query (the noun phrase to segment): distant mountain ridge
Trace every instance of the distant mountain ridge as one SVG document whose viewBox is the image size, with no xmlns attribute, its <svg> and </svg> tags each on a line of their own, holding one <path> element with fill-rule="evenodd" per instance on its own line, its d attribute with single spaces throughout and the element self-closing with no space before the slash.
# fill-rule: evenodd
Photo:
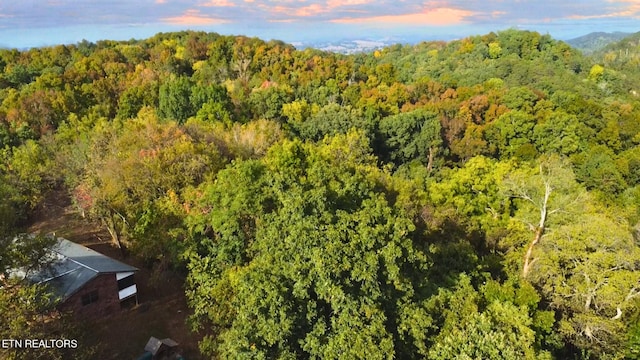
<svg viewBox="0 0 640 360">
<path fill-rule="evenodd" d="M 568 40 L 566 42 L 575 48 L 580 50 L 586 54 L 591 54 L 604 48 L 610 44 L 621 40 L 633 34 L 634 33 L 618 32 L 614 32 L 610 33 L 606 32 L 592 32 L 592 33 Z"/>
<path fill-rule="evenodd" d="M 640 48 L 640 32 L 630 34 L 622 39 L 618 41 L 608 44 L 602 48 L 600 52 L 607 52 L 614 51 L 618 52 L 623 51 L 628 55 L 629 52 L 637 53 Z"/>
<path fill-rule="evenodd" d="M 448 41 L 454 40 L 451 36 L 443 38 L 422 39 L 418 37 L 396 37 L 377 39 L 368 38 L 356 39 L 345 39 L 329 41 L 319 41 L 301 42 L 293 43 L 294 46 L 301 49 L 308 47 L 324 51 L 346 54 L 350 54 L 366 52 L 372 52 L 390 46 L 397 44 L 407 44 L 414 45 L 423 41 L 437 40 Z M 603 50 L 609 46 L 635 34 L 628 32 L 593 32 L 582 36 L 567 40 L 565 42 L 588 56 Z"/>
</svg>

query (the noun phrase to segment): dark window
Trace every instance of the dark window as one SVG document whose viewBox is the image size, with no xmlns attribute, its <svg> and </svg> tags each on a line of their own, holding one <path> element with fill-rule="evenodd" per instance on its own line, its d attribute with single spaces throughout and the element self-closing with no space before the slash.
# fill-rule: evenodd
<svg viewBox="0 0 640 360">
<path fill-rule="evenodd" d="M 129 309 L 137 305 L 137 296 L 132 296 L 128 298 L 123 300 L 120 302 L 121 308 L 128 309 Z"/>
<path fill-rule="evenodd" d="M 85 306 L 98 301 L 98 290 L 96 289 L 82 296 L 82 305 Z"/>
<path fill-rule="evenodd" d="M 134 277 L 135 276 L 131 275 L 129 276 L 118 280 L 118 289 L 121 290 L 122 290 L 131 286 L 135 284 Z"/>
</svg>

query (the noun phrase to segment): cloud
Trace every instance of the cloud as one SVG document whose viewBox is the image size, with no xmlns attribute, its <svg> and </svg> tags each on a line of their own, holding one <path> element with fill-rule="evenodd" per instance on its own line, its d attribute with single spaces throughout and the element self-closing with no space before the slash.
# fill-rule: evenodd
<svg viewBox="0 0 640 360">
<path fill-rule="evenodd" d="M 394 15 L 384 15 L 368 17 L 349 17 L 331 20 L 330 22 L 351 24 L 364 23 L 399 24 L 406 25 L 426 25 L 439 26 L 454 25 L 469 22 L 465 19 L 475 14 L 473 12 L 465 10 L 449 8 L 438 8 L 434 9 L 426 9 L 417 13 Z"/>
<path fill-rule="evenodd" d="M 228 0 L 211 0 L 207 2 L 201 5 L 201 6 L 208 7 L 233 7 L 237 5 L 233 3 Z"/>
<path fill-rule="evenodd" d="M 294 23 L 300 21 L 297 19 L 277 19 L 273 20 L 268 20 L 269 23 Z"/>
<path fill-rule="evenodd" d="M 331 23 L 338 19 L 345 19 L 353 16 L 362 17 L 372 17 L 398 13 L 399 11 L 405 13 L 416 9 L 415 3 L 422 0 L 408 0 L 400 1 L 384 0 L 380 1 L 368 0 L 275 0 L 271 1 L 265 0 L 244 0 L 245 2 L 250 1 L 255 2 L 251 9 L 258 10 L 254 15 L 259 19 L 270 22 L 307 22 L 312 21 L 316 23 Z"/>
<path fill-rule="evenodd" d="M 607 6 L 598 13 L 588 14 L 578 14 L 569 16 L 570 19 L 585 20 L 595 19 L 616 18 L 625 18 L 640 19 L 640 2 L 637 0 L 608 0 L 609 6 Z"/>
<path fill-rule="evenodd" d="M 312 17 L 327 13 L 329 10 L 325 7 L 319 4 L 313 4 L 301 6 L 295 6 L 299 4 L 293 4 L 282 5 L 278 5 L 271 7 L 264 4 L 259 4 L 258 6 L 269 19 L 270 22 L 288 22 L 293 21 L 297 18 L 301 18 Z M 285 16 L 285 19 L 280 17 Z"/>
<path fill-rule="evenodd" d="M 327 4 L 327 7 L 331 9 L 341 7 L 351 6 L 362 5 L 370 4 L 373 0 L 328 0 L 326 4 Z"/>
<path fill-rule="evenodd" d="M 320 14 L 325 13 L 329 10 L 328 9 L 318 4 L 313 4 L 311 5 L 302 7 L 302 8 L 297 9 L 294 13 L 294 15 L 301 17 L 308 17 L 315 16 Z"/>
<path fill-rule="evenodd" d="M 367 35 L 374 31 L 375 24 L 383 24 L 386 32 L 402 28 L 409 32 L 411 27 L 428 25 L 441 27 L 436 31 L 444 31 L 447 25 L 455 25 L 455 29 L 446 31 L 480 33 L 518 26 L 534 30 L 553 32 L 561 28 L 571 32 L 608 31 L 637 31 L 640 14 L 640 0 L 586 0 L 572 1 L 550 0 L 487 0 L 481 1 L 459 0 L 135 0 L 85 0 L 24 0 L 18 1 L 0 0 L 0 28 L 32 32 L 34 37 L 42 36 L 43 28 L 53 29 L 77 26 L 95 27 L 103 26 L 115 29 L 134 24 L 160 31 L 171 25 L 186 27 L 229 24 L 217 31 L 232 33 L 274 34 L 289 39 L 293 38 L 342 36 L 348 33 Z M 112 30 L 107 30 L 102 37 L 107 38 Z"/>
<path fill-rule="evenodd" d="M 198 26 L 217 25 L 231 22 L 228 20 L 211 17 L 204 15 L 198 10 L 191 9 L 184 12 L 181 16 L 173 17 L 166 17 L 161 19 L 161 22 L 171 25 L 182 26 Z"/>
<path fill-rule="evenodd" d="M 569 20 L 594 20 L 611 18 L 630 19 L 640 19 L 640 0 L 591 0 L 569 1 L 545 0 L 522 0 L 514 1 L 488 0 L 484 2 L 474 2 L 462 0 L 446 0 L 452 7 L 464 9 L 475 13 L 467 19 L 473 23 L 486 26 L 505 24 L 510 26 L 517 25 L 526 25 L 550 23 L 565 23 Z M 441 4 L 444 2 L 436 0 L 429 3 Z"/>
<path fill-rule="evenodd" d="M 250 26 L 265 23 L 311 22 L 322 23 L 350 23 L 354 24 L 370 22 L 441 25 L 460 24 L 473 24 L 496 28 L 516 25 L 577 19 L 585 20 L 618 17 L 638 20 L 640 12 L 640 0 L 583 0 L 571 2 L 555 0 L 517 0 L 513 1 L 497 0 L 474 1 L 464 0 L 139 0 L 135 2 L 128 0 L 96 0 L 79 2 L 75 0 L 24 0 L 13 2 L 9 5 L 0 5 L 0 12 L 13 18 L 3 18 L 4 25 L 11 27 L 22 27 L 29 28 L 62 25 L 85 24 L 109 24 L 116 25 L 137 22 L 153 24 L 171 23 L 176 24 L 217 24 L 228 22 Z"/>
</svg>

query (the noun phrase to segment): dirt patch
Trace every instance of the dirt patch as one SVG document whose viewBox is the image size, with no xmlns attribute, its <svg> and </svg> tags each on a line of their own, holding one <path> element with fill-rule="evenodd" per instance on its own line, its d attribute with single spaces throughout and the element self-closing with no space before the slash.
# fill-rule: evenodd
<svg viewBox="0 0 640 360">
<path fill-rule="evenodd" d="M 180 353 L 187 359 L 201 359 L 197 344 L 202 337 L 190 331 L 186 319 L 192 313 L 187 306 L 184 291 L 184 275 L 168 270 L 152 277 L 152 271 L 138 258 L 131 256 L 124 257 L 120 250 L 113 245 L 107 232 L 98 224 L 80 216 L 77 210 L 63 191 L 58 191 L 48 195 L 36 211 L 27 230 L 32 233 L 54 234 L 80 244 L 139 269 L 135 276 L 138 289 L 138 304 L 106 318 L 82 324 L 90 333 L 81 346 L 94 347 L 98 350 L 97 359 L 135 359 L 143 354 L 145 345 L 151 336 L 158 338 L 172 338 L 180 344 Z"/>
<path fill-rule="evenodd" d="M 97 346 L 99 353 L 97 358 L 104 359 L 135 359 L 144 353 L 143 349 L 150 336 L 162 339 L 171 338 L 179 343 L 179 352 L 187 359 L 201 359 L 197 345 L 197 340 L 192 332 L 188 328 L 184 320 L 185 316 L 189 311 L 183 296 L 172 295 L 158 300 L 146 302 L 108 318 L 97 321 L 89 325 L 93 333 L 88 337 L 85 346 Z"/>
<path fill-rule="evenodd" d="M 87 246 L 103 243 L 108 243 L 109 238 L 107 232 L 98 224 L 82 217 L 72 203 L 64 190 L 51 191 L 34 211 L 28 229 L 29 233 L 54 234 L 80 244 Z"/>
</svg>

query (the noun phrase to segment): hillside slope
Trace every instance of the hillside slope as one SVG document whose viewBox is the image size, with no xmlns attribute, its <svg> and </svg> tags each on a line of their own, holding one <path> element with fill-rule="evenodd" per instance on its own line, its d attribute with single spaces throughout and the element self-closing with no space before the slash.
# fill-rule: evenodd
<svg viewBox="0 0 640 360">
<path fill-rule="evenodd" d="M 618 41 L 632 34 L 631 33 L 619 32 L 608 33 L 606 32 L 595 32 L 568 40 L 566 40 L 567 43 L 586 54 L 590 54 L 600 50 L 610 44 Z"/>
</svg>

